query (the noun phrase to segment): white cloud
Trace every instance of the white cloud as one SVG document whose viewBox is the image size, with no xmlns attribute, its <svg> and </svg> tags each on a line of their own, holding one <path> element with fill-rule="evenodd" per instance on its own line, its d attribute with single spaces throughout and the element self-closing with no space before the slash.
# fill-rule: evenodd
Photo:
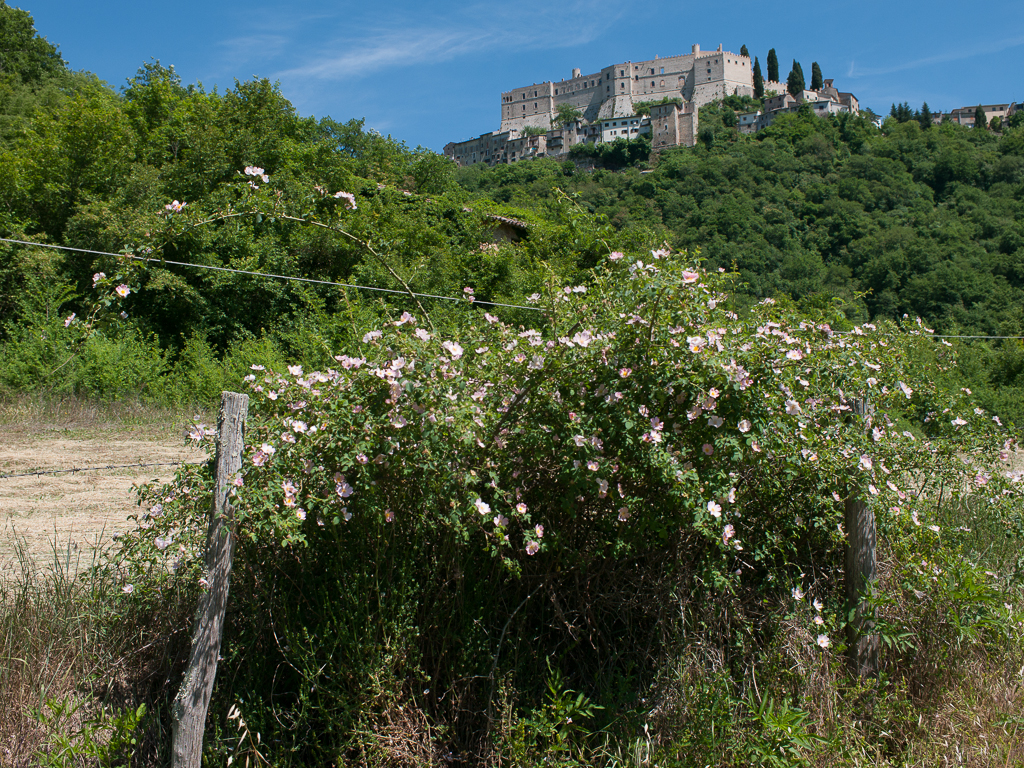
<svg viewBox="0 0 1024 768">
<path fill-rule="evenodd" d="M 947 49 L 940 53 L 897 64 L 863 69 L 856 68 L 852 59 L 847 72 L 847 77 L 854 78 L 873 77 L 891 74 L 924 67 L 972 58 L 979 56 L 999 53 L 1008 49 L 1024 45 L 1024 35 L 993 42 L 980 44 L 969 47 Z"/>
<path fill-rule="evenodd" d="M 275 73 L 274 77 L 282 79 L 309 78 L 320 80 L 351 81 L 391 68 L 405 67 L 430 61 L 445 61 L 486 51 L 530 50 L 571 47 L 590 43 L 610 27 L 623 12 L 621 6 L 608 2 L 570 2 L 557 5 L 536 1 L 517 4 L 511 8 L 478 5 L 446 14 L 444 19 L 434 18 L 402 25 L 378 25 L 374 28 L 348 29 L 314 54 L 302 57 L 304 62 Z M 564 18 L 578 19 L 570 27 L 564 24 Z"/>
<path fill-rule="evenodd" d="M 224 40 L 220 44 L 224 57 L 235 65 L 256 60 L 263 60 L 283 54 L 291 43 L 286 35 L 260 34 L 254 34 Z"/>
</svg>

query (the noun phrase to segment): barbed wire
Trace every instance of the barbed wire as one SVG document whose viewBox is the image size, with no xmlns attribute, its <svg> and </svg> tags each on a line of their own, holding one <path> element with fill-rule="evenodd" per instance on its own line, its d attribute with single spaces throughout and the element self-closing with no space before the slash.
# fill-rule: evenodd
<svg viewBox="0 0 1024 768">
<path fill-rule="evenodd" d="M 467 298 L 420 293 L 322 280 L 216 266 L 137 256 L 130 254 L 106 252 L 102 251 L 4 238 L 0 238 L 1 242 L 114 257 L 157 264 L 170 265 L 290 281 L 394 294 L 449 301 L 466 302 Z M 532 311 L 544 311 L 540 308 L 486 301 L 476 299 L 472 303 L 477 305 L 510 308 Z"/>
<path fill-rule="evenodd" d="M 0 479 L 72 473 L 130 468 L 176 466 L 201 466 L 207 462 L 158 462 L 154 463 L 143 463 L 82 467 L 67 469 L 41 470 L 31 472 L 8 474 L 0 474 Z"/>
<path fill-rule="evenodd" d="M 0 237 L 0 242 L 122 258 L 149 263 L 170 265 L 290 281 L 379 292 L 407 296 L 412 295 L 418 298 L 427 298 L 440 300 L 462 302 L 467 300 L 463 297 L 454 297 L 367 286 L 245 270 L 216 266 L 137 256 L 131 254 L 117 253 L 59 245 L 32 242 Z M 997 340 L 1024 340 L 1024 336 L 992 335 L 958 335 L 929 333 L 923 335 L 928 338 L 943 339 Z M 543 308 L 509 304 L 474 299 L 473 304 L 544 312 Z M 851 331 L 837 331 L 838 334 L 851 334 Z"/>
</svg>

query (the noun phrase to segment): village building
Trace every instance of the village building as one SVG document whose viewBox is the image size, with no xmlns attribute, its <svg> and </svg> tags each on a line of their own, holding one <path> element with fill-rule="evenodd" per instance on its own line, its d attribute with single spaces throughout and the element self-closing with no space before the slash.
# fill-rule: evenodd
<svg viewBox="0 0 1024 768">
<path fill-rule="evenodd" d="M 655 147 L 692 146 L 697 137 L 699 107 L 730 95 L 754 95 L 750 57 L 723 50 L 703 51 L 695 44 L 689 54 L 614 64 L 588 75 L 574 68 L 571 78 L 520 87 L 501 94 L 501 117 L 499 130 L 465 141 L 448 143 L 443 153 L 460 165 L 508 163 L 531 157 L 566 155 L 575 144 L 586 142 L 598 143 L 650 134 Z M 559 106 L 568 105 L 580 112 L 581 119 L 565 124 L 557 124 Z M 636 105 L 643 102 L 667 102 L 651 108 L 650 117 L 636 115 Z"/>
</svg>

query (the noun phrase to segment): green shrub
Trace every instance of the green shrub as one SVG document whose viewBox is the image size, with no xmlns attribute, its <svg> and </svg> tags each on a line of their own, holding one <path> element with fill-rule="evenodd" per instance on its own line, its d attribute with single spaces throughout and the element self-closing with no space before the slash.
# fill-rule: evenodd
<svg viewBox="0 0 1024 768">
<path fill-rule="evenodd" d="M 545 331 L 517 328 L 467 307 L 442 336 L 409 312 L 366 334 L 327 371 L 253 369 L 253 400 L 237 494 L 239 543 L 233 587 L 237 610 L 225 642 L 230 673 L 219 677 L 214 722 L 236 705 L 271 761 L 405 763 L 443 754 L 485 756 L 493 748 L 581 763 L 595 758 L 598 738 L 643 705 L 635 697 L 657 681 L 660 669 L 696 631 L 718 665 L 683 687 L 697 712 L 741 712 L 736 747 L 724 748 L 717 732 L 676 748 L 679 755 L 724 755 L 740 764 L 765 752 L 800 759 L 818 743 L 804 724 L 810 677 L 782 669 L 831 668 L 843 648 L 842 499 L 852 491 L 874 501 L 882 529 L 907 552 L 928 554 L 951 539 L 936 502 L 967 499 L 975 476 L 984 475 L 988 517 L 1016 536 L 1020 519 L 1019 498 L 997 472 L 997 428 L 988 415 L 914 363 L 924 339 L 919 328 L 865 326 L 846 336 L 785 306 L 765 301 L 740 317 L 729 308 L 728 276 L 696 270 L 681 256 L 662 250 L 639 260 L 612 253 L 586 286 L 549 285 L 542 299 Z M 199 468 L 165 489 L 144 491 L 143 526 L 124 542 L 125 573 L 196 583 L 210 478 Z M 747 669 L 775 669 L 789 691 L 750 699 Z M 842 393 L 869 393 L 877 411 L 868 423 L 850 420 Z M 554 726 L 551 714 L 568 706 L 593 715 L 582 729 Z M 967 607 L 978 597 L 956 592 L 943 618 Z M 962 626 L 964 643 L 982 641 L 973 613 Z"/>
</svg>

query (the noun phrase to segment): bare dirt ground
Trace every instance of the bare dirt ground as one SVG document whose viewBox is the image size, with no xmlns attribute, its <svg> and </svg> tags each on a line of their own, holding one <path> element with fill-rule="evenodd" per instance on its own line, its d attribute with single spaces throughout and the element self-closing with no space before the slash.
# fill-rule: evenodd
<svg viewBox="0 0 1024 768">
<path fill-rule="evenodd" d="M 164 482 L 174 476 L 175 466 L 109 469 L 60 474 L 0 478 L 0 578 L 30 564 L 41 568 L 54 567 L 58 557 L 62 567 L 75 571 L 90 564 L 96 550 L 129 525 L 126 517 L 136 510 L 133 485 L 155 480 Z M 0 476 L 45 470 L 145 463 L 173 463 L 206 459 L 205 453 L 185 446 L 184 434 L 191 415 L 133 405 L 95 406 L 74 401 L 41 404 L 25 400 L 0 404 Z"/>
</svg>

